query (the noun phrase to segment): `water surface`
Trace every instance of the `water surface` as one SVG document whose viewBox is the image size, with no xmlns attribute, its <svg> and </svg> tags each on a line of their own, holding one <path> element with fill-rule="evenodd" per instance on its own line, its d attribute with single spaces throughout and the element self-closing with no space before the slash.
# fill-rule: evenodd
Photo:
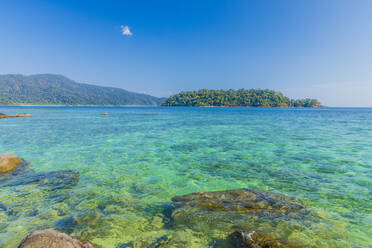
<svg viewBox="0 0 372 248">
<path fill-rule="evenodd" d="M 12 153 L 26 159 L 32 164 L 26 173 L 45 173 L 63 170 L 74 170 L 80 173 L 80 181 L 71 184 L 29 183 L 22 181 L 16 185 L 0 187 L 0 247 L 13 248 L 31 231 L 44 228 L 55 228 L 109 248 L 124 247 L 127 243 L 139 247 L 167 235 L 173 241 L 163 247 L 211 247 L 216 239 L 226 237 L 226 229 L 208 225 L 204 230 L 170 225 L 169 214 L 171 198 L 185 193 L 245 188 L 256 189 L 281 194 L 298 199 L 314 216 L 305 222 L 296 222 L 289 231 L 282 232 L 280 227 L 269 223 L 257 224 L 256 228 L 283 240 L 292 240 L 310 247 L 367 247 L 372 244 L 372 109 L 340 108 L 307 109 L 271 108 L 122 108 L 74 107 L 0 107 L 0 112 L 9 114 L 30 113 L 32 117 L 0 120 L 0 153 Z M 101 116 L 101 112 L 108 112 L 109 116 Z"/>
</svg>

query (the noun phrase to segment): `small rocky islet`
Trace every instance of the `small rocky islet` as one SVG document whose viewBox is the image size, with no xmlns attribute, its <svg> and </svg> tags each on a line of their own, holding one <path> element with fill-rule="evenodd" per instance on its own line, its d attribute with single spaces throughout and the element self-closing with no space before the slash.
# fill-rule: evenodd
<svg viewBox="0 0 372 248">
<path fill-rule="evenodd" d="M 32 115 L 25 113 L 24 113 L 13 115 L 9 115 L 2 113 L 0 113 L 0 119 L 11 118 L 27 117 L 29 117 Z"/>
<path fill-rule="evenodd" d="M 187 228 L 197 231 L 207 232 L 216 228 L 223 230 L 226 235 L 217 239 L 209 245 L 215 248 L 270 248 L 285 247 L 289 248 L 304 247 L 298 244 L 272 236 L 263 229 L 258 228 L 257 223 L 269 223 L 276 227 L 285 229 L 290 227 L 287 221 L 293 219 L 304 220 L 309 213 L 304 207 L 295 200 L 282 195 L 249 189 L 237 189 L 224 191 L 193 193 L 172 198 L 171 208 L 168 228 L 182 229 Z M 78 183 L 80 177 L 79 172 L 72 170 L 67 170 L 47 172 L 34 172 L 23 159 L 11 154 L 0 154 L 0 187 L 9 187 L 27 184 L 34 184 L 39 187 L 47 187 L 54 191 L 59 189 L 72 187 Z M 20 243 L 19 248 L 44 247 L 58 248 L 63 247 L 88 248 L 99 247 L 86 241 L 82 242 L 62 232 L 52 229 L 36 230 L 29 235 Z M 122 244 L 117 247 L 172 247 L 177 246 L 177 241 L 172 240 L 172 235 L 165 235 L 148 242 Z"/>
</svg>

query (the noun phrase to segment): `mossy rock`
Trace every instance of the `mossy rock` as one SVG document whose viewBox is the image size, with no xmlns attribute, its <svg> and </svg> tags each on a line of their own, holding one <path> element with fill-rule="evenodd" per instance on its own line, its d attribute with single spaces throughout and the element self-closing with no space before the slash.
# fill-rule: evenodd
<svg viewBox="0 0 372 248">
<path fill-rule="evenodd" d="M 240 230 L 232 233 L 224 240 L 215 245 L 214 244 L 214 248 L 299 248 L 303 246 L 295 244 L 290 243 L 277 239 L 273 239 L 269 237 L 254 231 L 246 232 Z"/>
<path fill-rule="evenodd" d="M 267 234 L 275 231 L 275 237 L 287 237 L 289 233 L 307 224 L 306 221 L 310 220 L 311 213 L 304 208 L 297 199 L 293 199 L 282 195 L 257 190 L 245 189 L 237 189 L 223 191 L 195 193 L 175 197 L 172 199 L 174 206 L 171 216 L 171 224 L 175 228 L 189 228 L 193 230 L 214 235 L 214 233 L 230 233 L 232 227 L 237 226 L 241 227 L 245 230 L 256 230 L 260 233 Z"/>
<path fill-rule="evenodd" d="M 296 212 L 304 209 L 303 206 L 293 202 L 289 198 L 279 194 L 275 194 L 262 191 L 247 189 L 237 189 L 232 190 L 212 192 L 194 193 L 181 196 L 175 196 L 172 200 L 176 208 L 172 215 L 176 216 L 179 211 L 192 209 L 195 210 L 200 210 L 202 209 L 210 211 L 217 211 L 229 213 L 229 212 L 240 213 L 249 213 L 265 215 L 288 214 L 292 212 Z"/>
</svg>

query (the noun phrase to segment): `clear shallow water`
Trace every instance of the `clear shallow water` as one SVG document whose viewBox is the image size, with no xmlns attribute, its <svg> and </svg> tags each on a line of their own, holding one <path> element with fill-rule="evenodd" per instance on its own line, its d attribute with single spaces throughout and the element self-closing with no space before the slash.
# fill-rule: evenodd
<svg viewBox="0 0 372 248">
<path fill-rule="evenodd" d="M 188 193 L 243 188 L 257 189 L 297 198 L 315 217 L 304 223 L 296 222 L 291 230 L 282 232 L 280 227 L 269 223 L 259 224 L 255 228 L 278 238 L 293 240 L 309 247 L 367 247 L 372 244 L 372 109 L 331 109 L 201 108 L 113 108 L 39 107 L 0 107 L 0 112 L 9 114 L 30 113 L 32 118 L 0 119 L 0 153 L 12 153 L 24 158 L 32 164 L 31 169 L 38 173 L 60 170 L 77 170 L 81 175 L 77 184 L 54 188 L 49 185 L 25 184 L 0 188 L 0 247 L 14 247 L 31 231 L 43 228 L 56 228 L 83 239 L 87 239 L 104 247 L 117 247 L 130 242 L 139 248 L 165 235 L 171 235 L 172 242 L 163 247 L 210 247 L 214 239 L 226 237 L 226 229 L 208 226 L 205 230 L 169 226 L 167 212 L 172 197 Z M 101 112 L 109 112 L 108 116 L 101 116 Z"/>
</svg>

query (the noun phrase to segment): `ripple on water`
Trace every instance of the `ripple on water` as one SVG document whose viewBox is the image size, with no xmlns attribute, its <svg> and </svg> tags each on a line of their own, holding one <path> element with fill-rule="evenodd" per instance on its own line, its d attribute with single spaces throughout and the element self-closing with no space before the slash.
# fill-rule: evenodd
<svg viewBox="0 0 372 248">
<path fill-rule="evenodd" d="M 215 240 L 227 238 L 233 225 L 245 226 L 277 238 L 291 240 L 315 247 L 367 247 L 371 244 L 372 188 L 372 149 L 371 144 L 372 109 L 271 109 L 225 108 L 110 108 L 106 108 L 0 107 L 0 112 L 26 112 L 31 114 L 31 118 L 22 120 L 8 119 L 0 121 L 0 151 L 15 154 L 33 163 L 24 174 L 10 179 L 0 178 L 0 228 L 0 247 L 15 248 L 24 236 L 36 229 L 55 228 L 82 239 L 86 239 L 109 248 L 133 247 L 210 247 Z M 301 214 L 287 214 L 274 218 L 263 215 L 249 216 L 249 224 L 238 214 L 220 215 L 219 211 L 194 210 L 190 220 L 184 222 L 176 215 L 171 198 L 190 193 L 246 188 L 284 195 L 307 209 Z M 102 118 L 101 112 L 110 112 L 109 118 Z"/>
</svg>

